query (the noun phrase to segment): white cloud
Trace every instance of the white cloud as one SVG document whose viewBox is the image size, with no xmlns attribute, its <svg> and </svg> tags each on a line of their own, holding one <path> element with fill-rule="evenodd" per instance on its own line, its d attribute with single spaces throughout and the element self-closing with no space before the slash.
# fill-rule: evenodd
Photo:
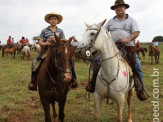
<svg viewBox="0 0 163 122">
<path fill-rule="evenodd" d="M 39 35 L 42 29 L 49 25 L 44 21 L 44 15 L 52 11 L 55 11 L 63 15 L 63 22 L 57 27 L 63 28 L 66 38 L 68 38 L 71 36 L 76 36 L 76 38 L 81 39 L 85 29 L 84 20 L 89 24 L 97 23 L 105 19 L 105 18 L 109 19 L 116 15 L 114 11 L 110 10 L 110 6 L 114 5 L 114 1 L 102 0 L 45 0 L 9 0 L 0 1 L 0 39 L 5 44 L 9 35 L 15 38 L 15 42 L 16 41 L 20 40 L 22 36 L 28 37 L 32 42 L 32 37 Z M 160 11 L 162 7 L 163 1 L 159 0 L 156 1 L 152 0 L 143 0 L 145 1 L 139 0 L 135 1 L 131 0 L 125 0 L 125 2 L 129 4 L 130 8 L 126 12 L 128 13 L 137 20 L 141 33 L 138 39 L 142 41 L 151 41 L 153 37 L 159 35 L 163 34 L 163 30 L 161 26 L 163 25 L 163 17 Z"/>
</svg>

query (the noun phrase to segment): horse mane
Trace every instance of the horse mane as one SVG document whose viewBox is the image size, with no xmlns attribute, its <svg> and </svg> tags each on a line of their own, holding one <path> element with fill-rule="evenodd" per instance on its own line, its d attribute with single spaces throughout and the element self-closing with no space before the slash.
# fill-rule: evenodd
<svg viewBox="0 0 163 122">
<path fill-rule="evenodd" d="M 109 33 L 104 27 L 103 25 L 101 28 L 101 29 L 105 31 L 107 35 L 107 36 L 111 37 L 107 39 L 110 40 L 111 43 L 113 47 L 114 51 L 116 51 L 119 50 L 112 39 L 111 35 Z M 116 53 L 117 52 L 115 52 L 115 53 Z"/>
</svg>

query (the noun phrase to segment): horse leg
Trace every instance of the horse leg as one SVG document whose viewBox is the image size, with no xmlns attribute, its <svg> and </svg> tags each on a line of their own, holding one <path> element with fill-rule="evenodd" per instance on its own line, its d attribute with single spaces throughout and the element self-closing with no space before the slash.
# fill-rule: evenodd
<svg viewBox="0 0 163 122">
<path fill-rule="evenodd" d="M 55 102 L 52 103 L 53 116 L 53 122 L 57 122 L 57 115 L 55 107 Z"/>
<path fill-rule="evenodd" d="M 153 57 L 155 57 L 155 62 L 157 65 L 157 54 Z"/>
<path fill-rule="evenodd" d="M 159 63 L 159 59 L 160 55 L 159 53 L 157 60 L 158 64 Z"/>
<path fill-rule="evenodd" d="M 64 116 L 65 118 L 64 112 L 64 108 L 66 100 L 66 97 L 62 99 L 63 100 L 59 102 L 59 116 L 58 121 L 60 122 L 64 122 Z"/>
<path fill-rule="evenodd" d="M 151 53 L 151 64 L 153 64 L 153 57 Z"/>
<path fill-rule="evenodd" d="M 2 57 L 4 57 L 4 50 L 2 48 Z"/>
<path fill-rule="evenodd" d="M 14 55 L 13 53 L 14 57 L 13 57 L 15 60 L 16 49 L 14 51 Z"/>
<path fill-rule="evenodd" d="M 123 119 L 122 114 L 124 104 L 125 98 L 125 96 L 123 94 L 121 97 L 117 102 L 117 118 L 116 122 L 122 122 Z"/>
<path fill-rule="evenodd" d="M 143 50 L 142 53 L 144 59 L 145 57 L 144 51 Z"/>
<path fill-rule="evenodd" d="M 128 105 L 128 122 L 132 122 L 132 118 L 131 109 L 131 105 L 133 92 L 133 89 L 130 89 L 128 93 L 127 103 Z"/>
<path fill-rule="evenodd" d="M 96 91 L 95 92 L 94 96 L 95 108 L 94 121 L 94 122 L 98 122 L 100 114 L 100 110 L 102 99 Z"/>
<path fill-rule="evenodd" d="M 50 102 L 44 98 L 43 99 L 40 95 L 41 102 L 44 109 L 45 118 L 45 122 L 51 122 L 50 111 Z"/>
</svg>

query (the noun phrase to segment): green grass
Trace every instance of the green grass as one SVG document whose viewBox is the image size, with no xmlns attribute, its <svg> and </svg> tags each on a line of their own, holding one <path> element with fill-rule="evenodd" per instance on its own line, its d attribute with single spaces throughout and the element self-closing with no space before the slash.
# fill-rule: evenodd
<svg viewBox="0 0 163 122">
<path fill-rule="evenodd" d="M 12 59 L 8 58 L 8 59 L 0 57 L 0 122 L 44 122 L 44 113 L 39 97 L 38 92 L 28 91 L 27 87 L 30 81 L 31 65 L 31 61 L 21 60 L 20 55 L 16 54 L 16 59 Z M 81 61 L 75 63 L 75 68 L 78 80 L 79 86 L 77 89 L 71 89 L 68 95 L 66 104 L 65 109 L 65 122 L 93 122 L 94 106 L 93 94 L 90 94 L 90 101 L 85 99 L 85 87 L 87 83 L 88 79 L 88 73 L 89 65 Z M 160 121 L 163 120 L 162 112 L 163 108 L 163 104 L 162 100 L 163 96 L 162 90 L 163 86 L 163 55 L 162 57 L 163 51 L 163 45 L 160 45 L 161 51 L 160 63 L 157 65 L 155 64 L 151 65 L 149 56 L 146 53 L 146 57 L 144 60 L 141 55 L 142 63 L 142 68 L 144 75 L 144 80 L 148 93 L 150 97 L 147 101 L 141 102 L 137 99 L 135 93 L 133 97 L 132 107 L 133 121 L 136 122 L 147 122 L 152 121 L 153 117 L 153 106 L 151 102 L 154 100 L 153 95 L 153 81 L 154 77 L 151 76 L 153 72 L 153 67 L 158 68 L 159 70 L 159 90 L 160 88 L 159 95 L 160 95 L 159 102 L 159 106 L 160 110 L 159 111 L 160 115 L 159 117 Z M 100 122 L 111 122 L 115 120 L 116 114 L 116 104 L 110 105 L 106 105 L 106 100 L 103 101 L 101 108 Z M 127 121 L 127 105 L 126 101 L 125 104 L 123 114 L 124 121 Z M 37 55 L 36 52 L 32 52 L 32 56 L 34 59 Z M 142 45 L 143 47 L 147 47 L 149 45 Z M 58 111 L 58 106 L 57 109 Z"/>
</svg>

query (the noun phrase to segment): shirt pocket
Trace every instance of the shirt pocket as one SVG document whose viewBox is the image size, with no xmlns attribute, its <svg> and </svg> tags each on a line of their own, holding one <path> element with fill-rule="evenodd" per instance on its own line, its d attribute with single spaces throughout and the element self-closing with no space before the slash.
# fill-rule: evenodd
<svg viewBox="0 0 163 122">
<path fill-rule="evenodd" d="M 131 25 L 127 23 L 124 23 L 122 27 L 124 29 L 122 30 L 131 31 Z"/>
</svg>

